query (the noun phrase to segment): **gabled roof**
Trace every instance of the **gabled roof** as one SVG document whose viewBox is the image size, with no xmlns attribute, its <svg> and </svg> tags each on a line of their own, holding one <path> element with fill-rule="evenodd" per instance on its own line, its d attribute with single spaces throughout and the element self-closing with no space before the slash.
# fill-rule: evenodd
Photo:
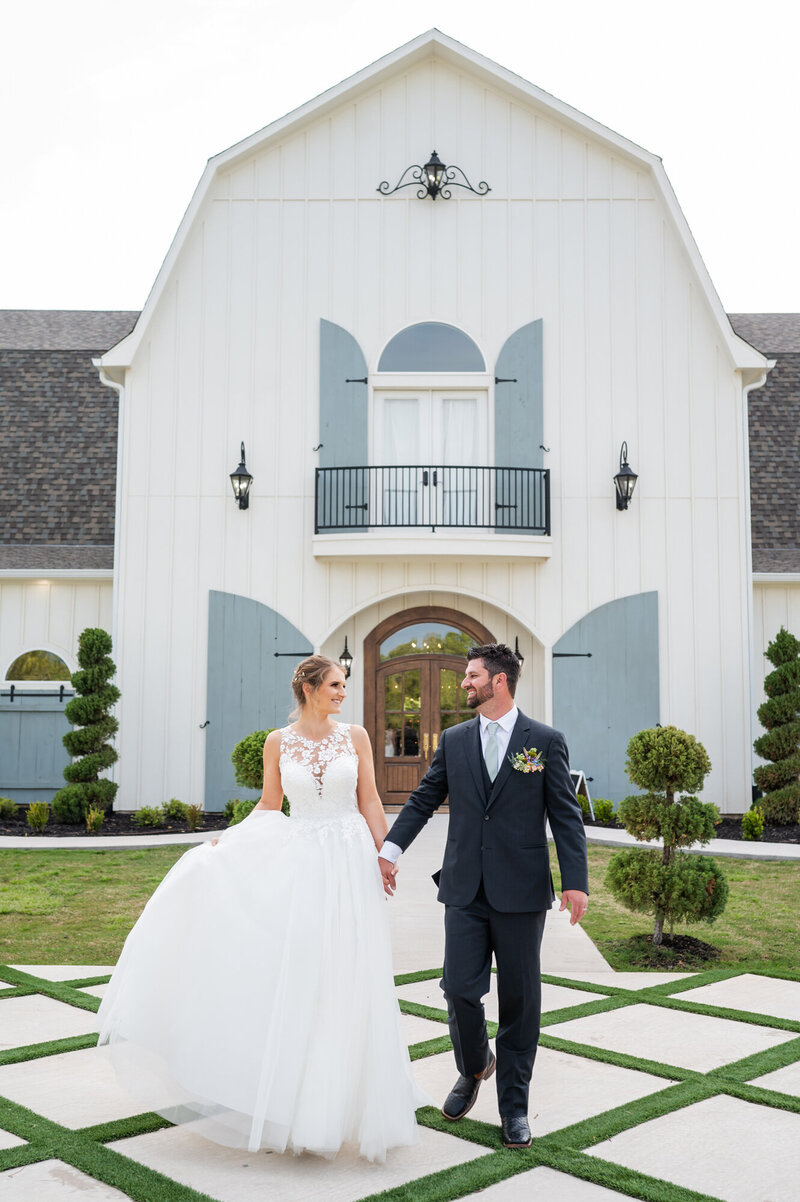
<svg viewBox="0 0 800 1202">
<path fill-rule="evenodd" d="M 148 325 L 150 316 L 158 303 L 192 225 L 216 174 L 309 121 L 388 78 L 426 59 L 438 58 L 464 69 L 523 102 L 535 105 L 584 136 L 588 135 L 649 170 L 689 256 L 704 295 L 717 320 L 735 368 L 744 370 L 745 382 L 753 383 L 766 369 L 766 360 L 733 332 L 659 158 L 510 71 L 435 29 L 431 29 L 285 116 L 209 160 L 150 293 L 140 319 L 132 333 L 103 357 L 100 365 L 109 378 L 121 382 Z"/>
</svg>

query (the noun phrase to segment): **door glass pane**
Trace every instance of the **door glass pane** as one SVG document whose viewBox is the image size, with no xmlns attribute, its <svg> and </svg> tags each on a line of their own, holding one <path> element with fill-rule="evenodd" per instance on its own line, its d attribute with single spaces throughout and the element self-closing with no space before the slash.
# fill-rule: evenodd
<svg viewBox="0 0 800 1202">
<path fill-rule="evenodd" d="M 385 676 L 385 710 L 387 714 L 393 712 L 401 712 L 403 708 L 403 673 L 396 673 Z"/>
<path fill-rule="evenodd" d="M 420 712 L 421 704 L 420 681 L 420 670 L 416 669 L 403 673 L 404 681 L 404 711 Z"/>
<path fill-rule="evenodd" d="M 455 670 L 441 668 L 440 673 L 439 699 L 440 703 L 440 727 L 442 731 L 463 721 L 470 719 L 473 715 L 473 711 L 468 707 L 465 692 L 460 686 L 464 673 Z"/>
<path fill-rule="evenodd" d="M 385 396 L 381 402 L 381 444 L 377 461 L 383 468 L 379 487 L 382 509 L 380 517 L 381 524 L 391 526 L 412 526 L 417 524 L 422 475 L 420 470 L 421 398 Z"/>
<path fill-rule="evenodd" d="M 383 753 L 385 757 L 394 757 L 401 754 L 402 734 L 402 715 L 398 714 L 387 714 L 385 719 L 384 742 L 384 746 Z"/>
<path fill-rule="evenodd" d="M 404 717 L 403 736 L 403 749 L 401 755 L 416 757 L 419 755 L 419 747 L 420 743 L 419 738 L 420 720 L 419 715 L 411 715 L 407 713 Z"/>
</svg>

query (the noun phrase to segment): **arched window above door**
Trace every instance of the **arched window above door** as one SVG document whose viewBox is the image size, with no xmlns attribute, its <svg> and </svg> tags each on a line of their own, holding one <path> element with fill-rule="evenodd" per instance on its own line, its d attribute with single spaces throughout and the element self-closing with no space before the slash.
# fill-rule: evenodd
<svg viewBox="0 0 800 1202">
<path fill-rule="evenodd" d="M 442 322 L 424 322 L 407 327 L 394 336 L 383 350 L 378 365 L 378 372 L 486 372 L 484 357 L 476 344 L 463 330 Z"/>
<path fill-rule="evenodd" d="M 62 658 L 55 653 L 42 649 L 34 649 L 23 653 L 15 659 L 6 672 L 5 679 L 9 681 L 50 681 L 71 680 L 71 674 L 68 666 Z"/>
<path fill-rule="evenodd" d="M 380 662 L 406 655 L 453 655 L 464 658 L 475 641 L 473 636 L 456 626 L 441 621 L 424 621 L 404 626 L 386 637 L 381 643 L 379 649 L 379 658 Z"/>
</svg>

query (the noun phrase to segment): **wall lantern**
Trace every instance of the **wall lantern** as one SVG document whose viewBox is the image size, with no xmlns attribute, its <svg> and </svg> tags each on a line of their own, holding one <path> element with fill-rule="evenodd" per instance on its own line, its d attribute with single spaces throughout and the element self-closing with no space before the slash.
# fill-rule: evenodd
<svg viewBox="0 0 800 1202">
<path fill-rule="evenodd" d="M 633 494 L 638 477 L 628 464 L 627 457 L 628 452 L 627 443 L 623 441 L 620 452 L 620 461 L 619 470 L 614 479 L 616 491 L 616 506 L 619 511 L 627 509 Z"/>
<path fill-rule="evenodd" d="M 518 661 L 521 668 L 524 663 L 524 657 L 519 648 L 519 644 L 518 635 L 515 638 L 515 647 L 514 654 Z"/>
<path fill-rule="evenodd" d="M 442 162 L 434 149 L 428 162 L 423 166 L 415 164 L 406 168 L 394 188 L 390 188 L 388 181 L 381 182 L 377 189 L 382 195 L 389 196 L 403 187 L 418 185 L 417 197 L 423 199 L 428 196 L 433 200 L 440 196 L 444 199 L 452 198 L 451 187 L 459 187 L 484 197 L 491 189 L 485 181 L 480 181 L 477 187 L 473 187 L 462 169 L 454 165 L 448 166 Z"/>
<path fill-rule="evenodd" d="M 230 474 L 230 478 L 235 498 L 241 510 L 249 508 L 249 492 L 253 478 L 246 468 L 245 445 L 241 442 L 241 461 L 237 468 Z"/>
<path fill-rule="evenodd" d="M 349 652 L 347 642 L 347 637 L 346 635 L 344 648 L 339 657 L 339 663 L 344 671 L 346 679 L 349 679 L 351 672 L 351 667 L 353 660 L 353 655 Z"/>
</svg>

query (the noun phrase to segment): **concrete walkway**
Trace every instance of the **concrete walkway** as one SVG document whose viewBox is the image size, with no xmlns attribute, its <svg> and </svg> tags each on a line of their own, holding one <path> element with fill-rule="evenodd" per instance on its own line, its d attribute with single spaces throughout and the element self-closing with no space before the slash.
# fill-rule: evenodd
<svg viewBox="0 0 800 1202">
<path fill-rule="evenodd" d="M 126 1198 L 168 1202 L 361 1202 L 387 1190 L 385 1202 L 471 1197 L 482 1202 L 527 1202 L 532 1198 L 556 1198 L 560 1202 L 617 1202 L 632 1196 L 650 1202 L 796 1202 L 800 1177 L 800 982 L 747 974 L 613 973 L 582 929 L 554 909 L 548 919 L 543 947 L 543 1032 L 535 1069 L 530 1114 L 535 1143 L 529 1152 L 508 1152 L 498 1145 L 496 1095 L 492 1082 L 483 1088 L 468 1121 L 447 1125 L 434 1108 L 420 1112 L 420 1142 L 415 1148 L 393 1151 L 384 1165 L 369 1165 L 344 1148 L 332 1163 L 309 1157 L 233 1151 L 205 1142 L 184 1129 L 155 1126 L 119 1088 L 102 1051 L 91 1045 L 92 1007 L 111 966 L 16 966 L 0 969 L 0 1197 L 13 1202 L 118 1202 Z M 396 986 L 417 1080 L 438 1106 L 454 1081 L 452 1053 L 442 1048 L 444 1004 L 438 982 L 442 956 L 442 913 L 430 875 L 441 863 L 447 820 L 436 816 L 401 861 L 397 895 L 389 902 L 396 973 L 423 977 Z M 494 982 L 485 1004 L 490 1021 L 498 1020 Z M 91 843 L 121 847 L 117 838 Z"/>
</svg>

